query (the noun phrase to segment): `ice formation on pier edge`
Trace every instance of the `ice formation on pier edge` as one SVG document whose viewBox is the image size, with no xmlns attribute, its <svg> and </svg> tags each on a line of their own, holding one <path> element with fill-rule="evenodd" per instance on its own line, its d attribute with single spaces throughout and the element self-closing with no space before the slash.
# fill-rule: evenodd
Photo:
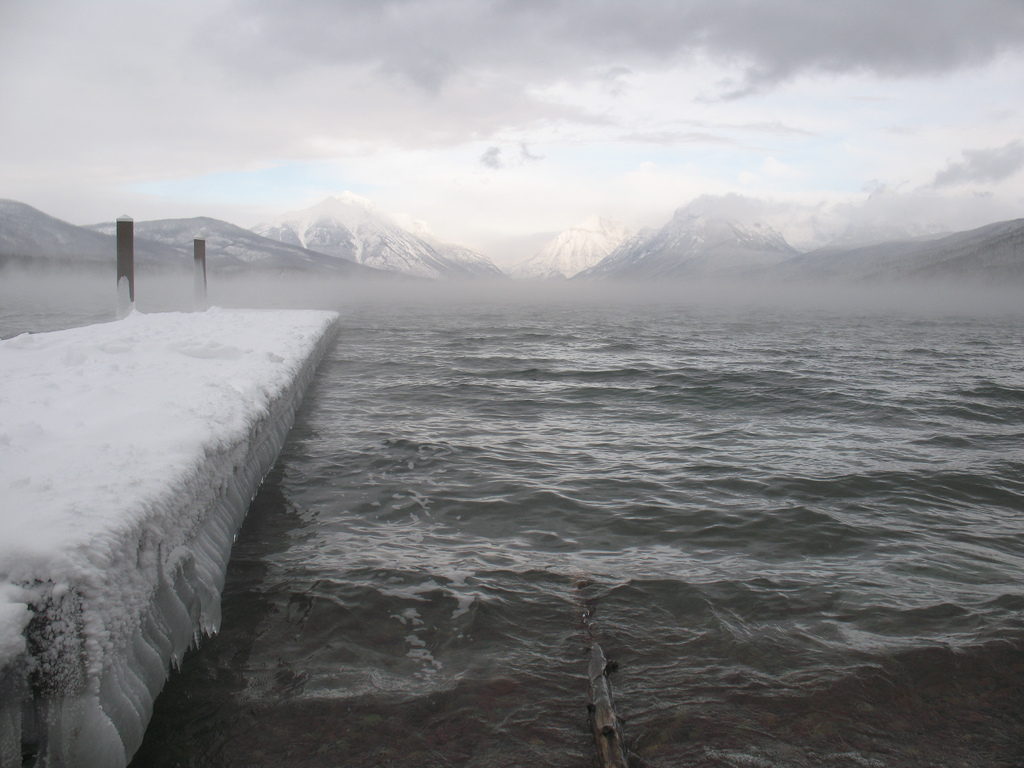
<svg viewBox="0 0 1024 768">
<path fill-rule="evenodd" d="M 132 315 L 114 323 L 0 341 L 0 465 L 0 766 L 28 765 L 124 767 L 139 746 L 169 669 L 192 643 L 219 628 L 221 590 L 233 540 L 260 483 L 277 458 L 298 407 L 336 328 L 335 313 L 215 310 L 194 314 Z"/>
</svg>

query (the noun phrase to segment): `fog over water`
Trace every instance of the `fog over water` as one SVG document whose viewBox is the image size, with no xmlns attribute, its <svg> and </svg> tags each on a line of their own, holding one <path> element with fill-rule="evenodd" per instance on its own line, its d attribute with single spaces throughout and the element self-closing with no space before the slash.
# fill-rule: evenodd
<svg viewBox="0 0 1024 768">
<path fill-rule="evenodd" d="M 332 309 L 349 305 L 380 304 L 395 307 L 420 304 L 560 306 L 671 305 L 713 308 L 740 312 L 761 309 L 921 315 L 1018 315 L 1024 313 L 1024 298 L 1020 287 L 946 282 L 925 282 L 844 284 L 833 282 L 753 282 L 721 280 L 679 280 L 654 283 L 611 281 L 430 281 L 407 278 L 379 281 L 344 280 L 296 275 L 246 276 L 211 274 L 209 280 L 209 304 L 226 307 Z M 27 269 L 9 266 L 0 270 L 0 315 L 6 318 L 0 329 L 0 339 L 24 331 L 36 332 L 114 319 L 116 288 L 113 277 L 104 270 Z M 148 272 L 142 268 L 136 275 L 136 308 L 141 312 L 193 311 L 193 279 L 190 272 Z"/>
</svg>

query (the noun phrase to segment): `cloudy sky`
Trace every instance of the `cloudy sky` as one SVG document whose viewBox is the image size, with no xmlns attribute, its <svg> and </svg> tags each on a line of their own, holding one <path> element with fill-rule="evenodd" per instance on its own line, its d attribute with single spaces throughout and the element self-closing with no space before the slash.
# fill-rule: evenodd
<svg viewBox="0 0 1024 768">
<path fill-rule="evenodd" d="M 1014 0 L 214 0 L 164 2 L 132 0 L 0 0 L 0 196 L 20 200 L 73 223 L 95 223 L 127 213 L 139 219 L 210 214 L 246 226 L 350 189 L 388 210 L 426 220 L 438 235 L 482 249 L 501 263 L 528 256 L 549 236 L 596 214 L 613 216 L 633 227 L 664 224 L 675 209 L 703 195 L 738 212 L 779 225 L 797 244 L 832 235 L 846 226 L 956 229 L 1024 215 L 1024 1 Z"/>
</svg>

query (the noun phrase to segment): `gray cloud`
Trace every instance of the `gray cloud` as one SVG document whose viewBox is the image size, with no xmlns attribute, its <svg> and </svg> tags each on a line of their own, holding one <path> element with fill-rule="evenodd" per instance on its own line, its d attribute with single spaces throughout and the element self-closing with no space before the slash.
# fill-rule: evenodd
<svg viewBox="0 0 1024 768">
<path fill-rule="evenodd" d="M 966 2 L 847 0 L 644 0 L 361 0 L 180 0 L 173 14 L 127 0 L 54 0 L 44 5 L 0 2 L 0 98 L 5 104 L 5 141 L 22 155 L 33 150 L 51 155 L 55 169 L 66 163 L 106 162 L 101 155 L 79 149 L 92 137 L 122 144 L 128 175 L 146 178 L 154 167 L 235 168 L 252 157 L 300 159 L 324 155 L 324 146 L 350 141 L 424 147 L 490 139 L 506 128 L 525 132 L 560 122 L 588 125 L 617 121 L 615 113 L 589 114 L 585 108 L 542 96 L 544 88 L 560 81 L 591 81 L 607 91 L 628 88 L 631 75 L 705 56 L 743 67 L 740 80 L 717 86 L 716 98 L 759 90 L 803 71 L 870 71 L 893 76 L 945 71 L 990 60 L 1004 51 L 1024 47 L 1024 4 L 1018 0 L 974 0 Z M 683 141 L 715 141 L 718 127 L 687 136 Z M 66 115 L 75 115 L 75 132 L 68 132 Z M 660 126 L 634 132 L 668 134 Z M 40 92 L 59 116 L 50 117 Z M 24 171 L 28 178 L 40 176 L 34 167 Z"/>
<path fill-rule="evenodd" d="M 520 151 L 519 158 L 522 163 L 531 162 L 536 162 L 544 159 L 542 155 L 536 155 L 531 153 L 526 143 L 520 143 Z"/>
<path fill-rule="evenodd" d="M 944 169 L 937 174 L 931 186 L 937 188 L 964 184 L 974 182 L 997 182 L 1012 176 L 1024 167 L 1024 145 L 1019 139 L 999 148 L 974 150 L 964 150 L 962 162 L 952 162 Z"/>
<path fill-rule="evenodd" d="M 495 146 L 491 146 L 481 155 L 479 159 L 482 164 L 490 168 L 497 169 L 504 167 L 504 164 L 501 158 L 501 149 Z"/>
<path fill-rule="evenodd" d="M 501 147 L 495 146 L 491 146 L 480 156 L 479 160 L 482 165 L 494 169 L 500 169 L 509 166 L 521 166 L 528 163 L 537 162 L 543 160 L 543 156 L 533 154 L 526 143 L 520 143 L 518 152 L 512 160 L 506 160 L 503 155 Z"/>
<path fill-rule="evenodd" d="M 832 3 L 813 0 L 693 0 L 683 3 L 670 0 L 548 0 L 544 2 L 509 0 L 386 0 L 382 2 L 311 0 L 298 4 L 288 0 L 244 0 L 228 10 L 233 27 L 229 42 L 217 31 L 221 46 L 230 46 L 232 59 L 249 68 L 253 59 L 302 67 L 312 62 L 376 61 L 384 70 L 434 92 L 452 78 L 468 72 L 516 71 L 518 77 L 549 79 L 576 75 L 600 66 L 603 79 L 613 81 L 634 66 L 673 62 L 697 54 L 744 65 L 745 80 L 724 86 L 722 96 L 737 97 L 761 90 L 804 71 L 843 72 L 869 71 L 888 76 L 935 74 L 987 61 L 1007 50 L 1024 48 L 1024 4 L 1017 0 L 974 0 L 966 2 L 847 0 Z"/>
<path fill-rule="evenodd" d="M 410 83 L 436 95 L 456 70 L 456 66 L 450 56 L 440 51 L 422 45 L 418 51 L 404 52 L 400 55 L 390 56 L 381 64 L 381 71 L 388 75 L 397 75 L 407 78 Z"/>
<path fill-rule="evenodd" d="M 609 68 L 604 72 L 597 75 L 597 79 L 602 85 L 605 91 L 614 96 L 618 96 L 625 92 L 626 88 L 626 82 L 629 75 L 633 74 L 633 70 L 628 67 L 620 65 L 616 65 Z"/>
</svg>

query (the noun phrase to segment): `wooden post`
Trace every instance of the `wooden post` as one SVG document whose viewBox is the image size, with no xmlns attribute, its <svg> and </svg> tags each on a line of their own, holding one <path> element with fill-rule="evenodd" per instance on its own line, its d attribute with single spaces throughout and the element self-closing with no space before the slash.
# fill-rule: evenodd
<svg viewBox="0 0 1024 768">
<path fill-rule="evenodd" d="M 207 297 L 206 252 L 206 243 L 205 238 L 194 238 L 194 311 L 204 311 L 208 308 Z"/>
<path fill-rule="evenodd" d="M 117 308 L 116 315 L 117 319 L 122 319 L 128 316 L 134 309 L 134 232 L 133 218 L 126 216 L 117 218 L 116 225 L 117 277 Z"/>
</svg>

